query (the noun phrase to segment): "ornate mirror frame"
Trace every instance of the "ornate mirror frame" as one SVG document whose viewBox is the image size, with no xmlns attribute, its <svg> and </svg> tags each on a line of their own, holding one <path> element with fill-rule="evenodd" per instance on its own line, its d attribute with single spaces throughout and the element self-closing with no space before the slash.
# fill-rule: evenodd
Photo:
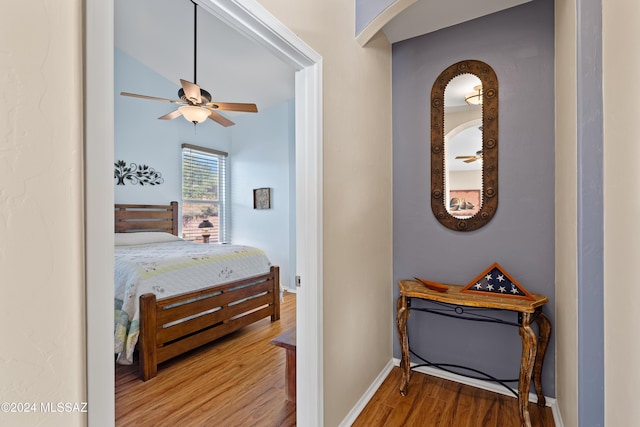
<svg viewBox="0 0 640 427">
<path fill-rule="evenodd" d="M 452 65 L 443 71 L 434 82 L 431 93 L 431 204 L 433 213 L 439 222 L 448 228 L 457 231 L 472 231 L 484 226 L 492 219 L 497 209 L 498 201 L 498 81 L 494 70 L 486 63 L 476 60 L 465 60 Z M 444 96 L 447 85 L 455 77 L 464 74 L 473 74 L 480 79 L 483 90 L 482 117 L 482 159 L 483 163 L 482 172 L 482 204 L 480 210 L 472 217 L 465 219 L 456 218 L 447 211 L 444 199 L 446 193 L 445 186 L 445 136 L 444 132 L 445 108 Z"/>
</svg>

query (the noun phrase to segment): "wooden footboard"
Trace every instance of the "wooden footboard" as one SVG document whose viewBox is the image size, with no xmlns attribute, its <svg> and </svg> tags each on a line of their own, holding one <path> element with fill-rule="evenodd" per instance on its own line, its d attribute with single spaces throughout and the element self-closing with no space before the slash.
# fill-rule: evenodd
<svg viewBox="0 0 640 427">
<path fill-rule="evenodd" d="M 140 335 L 138 340 L 140 357 L 140 370 L 142 379 L 146 381 L 156 376 L 158 364 L 219 338 L 266 317 L 271 317 L 272 322 L 280 319 L 279 270 L 278 266 L 273 266 L 268 274 L 245 279 L 159 300 L 151 293 L 140 296 Z"/>
</svg>

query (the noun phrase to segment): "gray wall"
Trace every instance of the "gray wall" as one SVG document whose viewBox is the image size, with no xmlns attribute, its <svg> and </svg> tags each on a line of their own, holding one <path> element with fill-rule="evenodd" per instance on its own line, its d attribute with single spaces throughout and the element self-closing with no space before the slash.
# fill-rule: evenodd
<svg viewBox="0 0 640 427">
<path fill-rule="evenodd" d="M 536 0 L 529 3 L 393 45 L 394 282 L 416 276 L 447 283 L 465 285 L 494 262 L 498 262 L 529 291 L 546 295 L 551 302 L 543 309 L 554 324 L 554 317 L 554 26 L 552 0 Z M 444 228 L 433 216 L 430 205 L 429 96 L 434 79 L 449 65 L 464 59 L 479 59 L 493 66 L 499 81 L 499 204 L 495 216 L 487 226 L 472 232 L 457 232 Z M 502 378 L 517 378 L 522 344 L 516 327 L 462 321 L 414 311 L 409 320 L 409 333 L 412 346 L 436 362 L 456 363 L 482 370 Z M 555 396 L 555 349 L 552 336 L 543 371 L 544 395 Z M 394 343 L 394 357 L 400 356 L 397 338 Z M 399 292 L 394 284 L 395 298 Z"/>
<path fill-rule="evenodd" d="M 577 32 L 579 40 L 577 52 L 577 120 L 580 125 L 577 130 L 577 149 L 578 171 L 577 177 L 578 211 L 577 225 L 578 239 L 578 343 L 578 420 L 587 420 L 590 426 L 605 426 L 605 420 L 605 342 L 604 329 L 605 325 L 604 310 L 604 235 L 603 150 L 603 126 L 602 5 L 599 0 L 582 0 L 577 2 L 578 12 Z"/>
<path fill-rule="evenodd" d="M 394 3 L 394 0 L 355 0 L 356 16 L 355 22 L 356 28 L 355 34 L 357 35 L 382 12 Z"/>
</svg>

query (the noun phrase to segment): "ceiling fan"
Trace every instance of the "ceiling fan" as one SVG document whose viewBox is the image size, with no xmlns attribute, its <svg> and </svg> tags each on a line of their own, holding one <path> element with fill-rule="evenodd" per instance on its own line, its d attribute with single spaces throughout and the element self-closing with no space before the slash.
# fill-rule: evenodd
<svg viewBox="0 0 640 427">
<path fill-rule="evenodd" d="M 482 150 L 478 150 L 475 155 L 469 156 L 456 156 L 455 159 L 465 159 L 464 162 L 466 163 L 470 163 L 478 160 L 482 160 Z"/>
<path fill-rule="evenodd" d="M 197 4 L 192 1 L 194 5 L 194 76 L 193 83 L 180 78 L 181 87 L 178 91 L 178 96 L 179 100 L 175 100 L 131 93 L 127 92 L 121 92 L 122 96 L 139 98 L 171 103 L 179 105 L 177 109 L 158 118 L 161 120 L 171 120 L 181 116 L 195 125 L 204 121 L 208 118 L 216 122 L 225 127 L 234 125 L 235 123 L 217 112 L 217 110 L 224 111 L 247 112 L 257 112 L 257 105 L 249 103 L 233 103 L 212 101 L 211 93 L 199 87 L 196 83 L 197 57 Z"/>
</svg>

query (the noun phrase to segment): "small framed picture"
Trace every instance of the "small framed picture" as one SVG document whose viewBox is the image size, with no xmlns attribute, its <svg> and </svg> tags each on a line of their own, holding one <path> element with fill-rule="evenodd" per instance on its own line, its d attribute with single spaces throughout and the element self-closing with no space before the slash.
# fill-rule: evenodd
<svg viewBox="0 0 640 427">
<path fill-rule="evenodd" d="M 270 188 L 259 188 L 253 190 L 253 197 L 254 209 L 271 209 L 270 200 Z"/>
</svg>

